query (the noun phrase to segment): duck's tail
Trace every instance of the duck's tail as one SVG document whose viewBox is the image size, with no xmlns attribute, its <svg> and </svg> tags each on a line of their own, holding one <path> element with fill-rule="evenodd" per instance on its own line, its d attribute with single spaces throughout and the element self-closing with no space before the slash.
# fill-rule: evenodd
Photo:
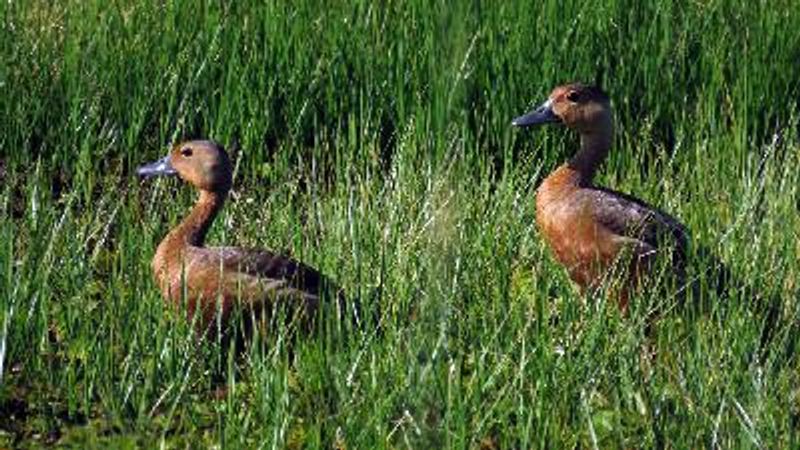
<svg viewBox="0 0 800 450">
<path fill-rule="evenodd" d="M 755 320 L 760 324 L 761 329 L 760 333 L 758 357 L 763 360 L 772 346 L 775 335 L 782 322 L 783 301 L 782 296 L 775 292 L 768 292 L 757 286 L 754 282 L 744 280 L 734 275 L 730 268 L 708 249 L 702 249 L 697 253 L 705 269 L 700 272 L 691 283 L 691 288 L 695 302 L 700 304 L 702 310 L 708 311 L 709 305 L 705 304 L 703 292 L 709 292 L 715 294 L 709 298 L 724 301 L 720 306 L 724 309 L 732 298 L 742 298 L 747 299 Z"/>
<path fill-rule="evenodd" d="M 337 311 L 336 310 L 337 321 L 341 324 L 347 324 L 350 328 L 365 333 L 374 331 L 380 334 L 383 324 L 383 318 L 381 304 L 383 290 L 380 286 L 364 292 L 365 296 L 356 294 L 348 296 L 342 288 L 336 293 Z"/>
</svg>

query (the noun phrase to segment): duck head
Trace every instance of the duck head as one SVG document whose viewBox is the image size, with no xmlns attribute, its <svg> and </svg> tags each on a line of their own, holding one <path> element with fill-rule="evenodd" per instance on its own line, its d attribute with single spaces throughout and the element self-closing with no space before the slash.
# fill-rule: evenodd
<svg viewBox="0 0 800 450">
<path fill-rule="evenodd" d="M 213 192 L 225 192 L 230 189 L 232 181 L 232 169 L 229 157 L 223 147 L 214 141 L 205 140 L 185 142 L 175 145 L 167 156 L 155 162 L 141 166 L 137 170 L 137 174 L 144 177 L 159 176 L 177 176 L 201 190 Z"/>
<path fill-rule="evenodd" d="M 572 83 L 556 87 L 544 103 L 528 113 L 513 120 L 512 125 L 519 127 L 526 127 L 550 123 L 560 123 L 583 134 L 590 134 L 598 132 L 611 133 L 612 117 L 609 97 L 599 88 L 578 83 Z"/>
</svg>

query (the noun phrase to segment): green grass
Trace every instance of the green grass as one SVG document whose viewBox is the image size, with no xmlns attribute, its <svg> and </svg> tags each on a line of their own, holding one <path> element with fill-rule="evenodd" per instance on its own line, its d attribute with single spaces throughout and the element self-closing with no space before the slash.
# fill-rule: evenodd
<svg viewBox="0 0 800 450">
<path fill-rule="evenodd" d="M 792 448 L 800 445 L 800 363 L 797 356 L 800 217 L 800 124 L 800 1 L 755 2 L 736 0 L 644 5 L 633 1 L 458 2 L 388 1 L 317 2 L 81 1 L 0 3 L 0 341 L 0 447 L 56 443 L 78 447 L 205 446 L 284 448 L 458 448 L 483 446 L 501 448 Z M 550 256 L 534 225 L 534 191 L 542 177 L 570 154 L 576 140 L 561 129 L 513 130 L 509 121 L 566 80 L 599 81 L 612 96 L 618 128 L 615 148 L 597 181 L 648 200 L 684 220 L 698 243 L 712 249 L 734 272 L 767 296 L 779 297 L 783 313 L 767 352 L 757 355 L 763 305 L 749 293 L 721 300 L 706 292 L 707 310 L 677 309 L 663 317 L 650 345 L 658 351 L 652 360 L 645 357 L 644 305 L 665 300 L 642 294 L 627 318 L 601 298 L 582 298 Z M 367 298 L 379 285 L 387 323 L 382 336 L 326 334 L 288 346 L 281 331 L 234 361 L 212 343 L 198 344 L 188 325 L 165 309 L 148 267 L 159 238 L 186 212 L 195 194 L 174 180 L 141 183 L 132 173 L 137 165 L 160 157 L 169 143 L 191 137 L 211 137 L 232 147 L 236 164 L 234 195 L 210 234 L 210 242 L 282 249 L 331 275 L 351 293 Z M 229 391 L 225 398 L 214 397 L 221 378 Z"/>
</svg>

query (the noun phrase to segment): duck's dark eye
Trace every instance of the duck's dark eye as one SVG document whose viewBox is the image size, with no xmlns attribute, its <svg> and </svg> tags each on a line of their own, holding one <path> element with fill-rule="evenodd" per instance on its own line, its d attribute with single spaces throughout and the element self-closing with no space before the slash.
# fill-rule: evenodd
<svg viewBox="0 0 800 450">
<path fill-rule="evenodd" d="M 580 98 L 580 96 L 578 92 L 576 91 L 571 91 L 567 94 L 566 98 L 570 101 L 573 102 L 577 102 Z"/>
<path fill-rule="evenodd" d="M 186 147 L 181 150 L 181 152 L 182 156 L 187 157 L 191 157 L 193 153 L 192 149 L 188 147 Z"/>
</svg>

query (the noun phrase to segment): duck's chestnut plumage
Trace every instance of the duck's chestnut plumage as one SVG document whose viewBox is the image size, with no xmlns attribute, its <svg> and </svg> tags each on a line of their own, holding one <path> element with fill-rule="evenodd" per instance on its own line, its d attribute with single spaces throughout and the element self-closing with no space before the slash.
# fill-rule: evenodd
<svg viewBox="0 0 800 450">
<path fill-rule="evenodd" d="M 546 123 L 560 123 L 580 134 L 581 146 L 573 157 L 545 178 L 536 193 L 536 220 L 541 233 L 557 259 L 567 270 L 571 278 L 584 290 L 597 288 L 610 282 L 621 309 L 626 309 L 631 294 L 656 267 L 655 260 L 669 255 L 675 286 L 680 287 L 685 280 L 685 269 L 689 240 L 686 227 L 677 219 L 637 198 L 594 185 L 593 180 L 596 171 L 607 155 L 613 140 L 613 120 L 609 97 L 597 87 L 574 83 L 556 87 L 543 105 L 511 122 L 515 126 L 524 127 Z"/>
<path fill-rule="evenodd" d="M 164 298 L 178 307 L 185 305 L 189 318 L 206 331 L 213 329 L 216 322 L 226 328 L 233 310 L 238 307 L 247 315 L 262 318 L 262 313 L 272 313 L 279 307 L 294 321 L 306 327 L 314 321 L 325 293 L 331 298 L 338 314 L 344 313 L 344 295 L 340 288 L 315 268 L 287 256 L 261 249 L 250 249 L 235 247 L 205 247 L 206 234 L 224 203 L 232 182 L 232 165 L 222 145 L 212 141 L 191 141 L 175 145 L 166 157 L 154 163 L 140 167 L 137 172 L 142 176 L 176 175 L 200 191 L 198 200 L 186 218 L 169 232 L 159 245 L 152 260 L 152 271 Z"/>
</svg>

